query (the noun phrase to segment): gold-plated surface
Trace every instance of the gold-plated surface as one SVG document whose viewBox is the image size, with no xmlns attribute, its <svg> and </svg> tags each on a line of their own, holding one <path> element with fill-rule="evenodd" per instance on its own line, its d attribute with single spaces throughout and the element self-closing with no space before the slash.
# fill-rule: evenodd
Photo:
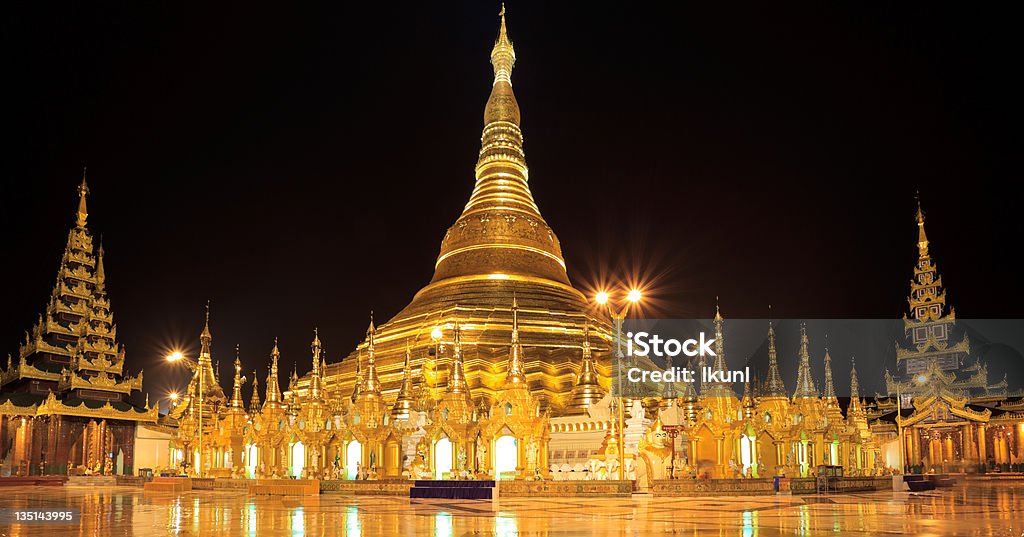
<svg viewBox="0 0 1024 537">
<path fill-rule="evenodd" d="M 506 354 L 513 327 L 513 295 L 517 301 L 519 359 L 512 364 L 522 370 L 513 376 L 529 384 L 545 407 L 564 413 L 582 365 L 584 325 L 591 324 L 592 370 L 605 375 L 609 366 L 601 361 L 610 340 L 608 325 L 589 311 L 586 297 L 570 285 L 559 241 L 544 219 L 530 191 L 518 105 L 512 88 L 511 75 L 517 57 L 502 13 L 498 35 L 490 56 L 495 75 L 485 109 L 475 185 L 463 212 L 444 236 L 431 282 L 417 293 L 408 306 L 376 330 L 374 354 L 382 397 L 392 403 L 397 400 L 408 368 L 413 377 L 424 377 L 418 389 L 441 394 L 456 367 L 452 350 L 455 323 L 460 325 L 462 377 L 457 379 L 477 399 L 493 400 L 505 381 Z M 357 394 L 365 371 L 365 343 L 338 363 L 328 364 L 323 378 L 327 391 Z M 298 394 L 309 389 L 309 377 L 300 379 L 294 388 Z M 443 336 L 436 345 L 429 335 L 439 327 Z M 597 378 L 607 389 L 607 376 L 587 374 L 587 378 Z"/>
</svg>

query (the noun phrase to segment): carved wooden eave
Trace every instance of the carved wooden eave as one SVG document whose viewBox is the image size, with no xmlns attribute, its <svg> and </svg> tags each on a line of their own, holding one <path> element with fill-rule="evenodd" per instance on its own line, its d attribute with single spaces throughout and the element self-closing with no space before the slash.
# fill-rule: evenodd
<svg viewBox="0 0 1024 537">
<path fill-rule="evenodd" d="M 135 409 L 119 410 L 113 407 L 109 401 L 99 408 L 88 408 L 84 402 L 77 406 L 66 405 L 51 392 L 49 396 L 41 403 L 27 407 L 19 407 L 8 401 L 0 405 L 0 414 L 6 414 L 28 416 L 71 416 L 151 423 L 156 423 L 159 417 L 158 407 L 154 406 L 141 412 Z"/>
<path fill-rule="evenodd" d="M 904 427 L 916 425 L 930 418 L 936 417 L 938 411 L 944 409 L 950 415 L 961 418 L 967 421 L 985 423 L 989 422 L 991 417 L 991 410 L 976 411 L 966 407 L 966 398 L 957 397 L 947 393 L 943 393 L 937 396 L 929 396 L 915 402 L 915 411 L 910 417 L 897 416 L 897 422 Z M 942 405 L 941 409 L 935 405 Z"/>
</svg>

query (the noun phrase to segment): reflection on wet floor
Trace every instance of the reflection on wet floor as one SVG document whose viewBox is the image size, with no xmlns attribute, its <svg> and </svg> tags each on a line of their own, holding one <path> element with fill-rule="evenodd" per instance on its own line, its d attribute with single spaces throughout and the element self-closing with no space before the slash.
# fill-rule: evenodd
<svg viewBox="0 0 1024 537">
<path fill-rule="evenodd" d="M 918 494 L 882 492 L 811 497 L 789 496 L 692 498 L 664 498 L 600 499 L 568 498 L 504 499 L 497 503 L 436 500 L 412 502 L 405 498 L 328 495 L 305 497 L 252 497 L 237 491 L 199 491 L 177 495 L 152 495 L 131 487 L 14 487 L 2 489 L 1 508 L 79 508 L 83 516 L 80 525 L 14 525 L 0 528 L 0 536 L 112 535 L 127 536 L 176 535 L 227 535 L 250 536 L 285 535 L 334 535 L 352 537 L 423 535 L 446 537 L 486 535 L 508 536 L 673 535 L 704 535 L 772 537 L 782 535 L 942 535 L 1019 536 L 1024 529 L 1024 482 L 1000 484 L 974 483 L 943 491 Z"/>
</svg>

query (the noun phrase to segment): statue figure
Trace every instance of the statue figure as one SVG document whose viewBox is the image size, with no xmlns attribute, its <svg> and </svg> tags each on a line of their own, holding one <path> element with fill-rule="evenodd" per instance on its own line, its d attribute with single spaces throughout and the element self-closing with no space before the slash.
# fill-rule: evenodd
<svg viewBox="0 0 1024 537">
<path fill-rule="evenodd" d="M 607 471 L 608 479 L 619 479 L 618 472 L 620 465 L 620 463 L 617 458 L 613 458 L 608 461 L 607 466 Z"/>
<path fill-rule="evenodd" d="M 458 471 L 466 471 L 467 455 L 465 449 L 459 449 L 457 455 Z"/>
<path fill-rule="evenodd" d="M 526 454 L 528 466 L 532 467 L 536 465 L 537 461 L 538 454 L 539 448 L 537 441 L 535 439 L 531 439 L 528 443 L 526 447 Z"/>
<path fill-rule="evenodd" d="M 482 436 L 478 436 L 476 444 L 476 468 L 478 471 L 486 468 L 487 464 L 487 448 Z"/>
<path fill-rule="evenodd" d="M 112 473 L 112 458 L 107 458 L 105 459 L 103 469 L 103 475 L 111 475 Z"/>
</svg>

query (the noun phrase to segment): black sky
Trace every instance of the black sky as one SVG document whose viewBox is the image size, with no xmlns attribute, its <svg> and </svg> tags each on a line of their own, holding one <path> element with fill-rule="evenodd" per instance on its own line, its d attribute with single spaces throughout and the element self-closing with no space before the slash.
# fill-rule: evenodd
<svg viewBox="0 0 1024 537">
<path fill-rule="evenodd" d="M 7 5 L 1 18 L 6 92 L 2 245 L 8 274 L 0 336 L 5 354 L 16 345 L 46 301 L 73 215 L 81 166 L 90 167 L 90 230 L 103 235 L 110 294 L 131 370 L 146 367 L 147 388 L 160 395 L 184 379 L 159 362 L 169 345 L 196 344 L 205 300 L 212 299 L 214 351 L 227 369 L 237 342 L 247 368 L 263 370 L 274 335 L 280 336 L 286 367 L 306 371 L 311 330 L 317 325 L 333 363 L 361 339 L 371 307 L 382 320 L 394 315 L 429 278 L 441 238 L 468 198 L 491 73 L 487 58 L 497 30 L 497 2 L 372 5 L 101 3 Z M 726 316 L 760 318 L 771 302 L 776 317 L 894 318 L 902 315 L 915 256 L 914 191 L 921 189 L 934 254 L 960 317 L 1022 317 L 1020 267 L 1011 261 L 1020 241 L 1020 49 L 1015 17 L 990 5 L 761 3 L 751 6 L 508 2 L 508 25 L 519 58 L 512 78 L 522 111 L 531 188 L 547 220 L 560 236 L 573 280 L 582 286 L 609 272 L 656 274 L 659 315 L 706 318 L 717 294 Z"/>
</svg>

